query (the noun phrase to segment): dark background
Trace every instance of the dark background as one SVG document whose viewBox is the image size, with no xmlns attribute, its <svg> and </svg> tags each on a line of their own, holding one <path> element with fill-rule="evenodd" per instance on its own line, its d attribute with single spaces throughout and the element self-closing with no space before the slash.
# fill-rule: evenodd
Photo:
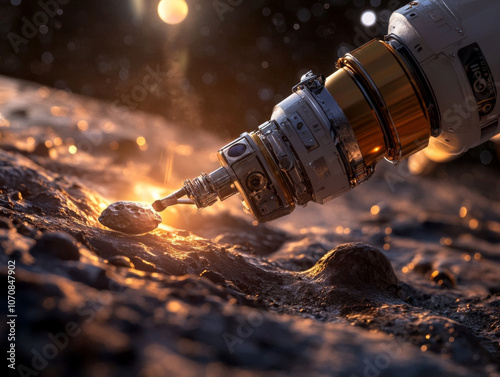
<svg viewBox="0 0 500 377">
<path fill-rule="evenodd" d="M 61 0 L 59 13 L 45 18 L 38 13 L 55 0 L 0 0 L 0 74 L 34 81 L 48 86 L 113 102 L 119 107 L 126 106 L 159 114 L 190 129 L 201 127 L 215 131 L 228 138 L 253 129 L 270 117 L 273 106 L 288 95 L 301 76 L 310 69 L 326 75 L 330 74 L 339 55 L 385 33 L 390 13 L 407 2 L 392 0 L 271 1 L 267 0 L 187 0 L 189 13 L 185 21 L 175 26 L 164 24 L 157 15 L 158 0 L 89 0 L 84 2 L 75 0 Z M 139 97 L 143 80 L 148 74 L 148 68 L 169 73 L 145 98 Z M 362 12 L 372 8 L 379 16 L 376 26 L 365 28 L 360 21 Z M 31 34 L 26 21 L 42 25 Z M 13 44 L 14 34 L 26 40 Z M 140 100 L 134 101 L 131 95 L 134 91 Z"/>
</svg>

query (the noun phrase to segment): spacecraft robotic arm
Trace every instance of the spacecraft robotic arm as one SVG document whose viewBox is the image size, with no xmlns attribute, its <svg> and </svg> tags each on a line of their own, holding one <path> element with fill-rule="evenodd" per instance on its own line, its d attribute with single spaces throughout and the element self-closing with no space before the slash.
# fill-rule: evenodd
<svg viewBox="0 0 500 377">
<path fill-rule="evenodd" d="M 275 106 L 271 119 L 259 126 L 256 131 L 243 134 L 217 152 L 221 168 L 187 181 L 180 190 L 152 204 L 157 212 L 176 204 L 191 204 L 204 208 L 238 193 L 242 196 L 244 207 L 261 223 L 292 213 L 296 205 L 304 206 L 311 201 L 322 204 L 350 190 L 371 177 L 378 161 L 384 159 L 396 163 L 420 151 L 432 160 L 441 161 L 460 154 L 500 133 L 500 106 L 497 100 L 497 84 L 493 78 L 500 80 L 500 51 L 497 40 L 500 36 L 500 3 L 496 0 L 425 0 L 412 2 L 391 14 L 388 34 L 383 41 L 373 40 L 339 59 L 336 71 L 328 77 L 308 72 L 293 89 L 293 94 Z"/>
</svg>

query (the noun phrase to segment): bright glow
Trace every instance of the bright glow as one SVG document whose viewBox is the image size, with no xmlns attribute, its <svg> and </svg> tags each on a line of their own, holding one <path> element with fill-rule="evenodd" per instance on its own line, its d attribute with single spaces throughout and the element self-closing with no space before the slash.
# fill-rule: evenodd
<svg viewBox="0 0 500 377">
<path fill-rule="evenodd" d="M 136 141 L 139 146 L 142 146 L 146 144 L 146 139 L 143 137 L 141 136 L 137 138 Z"/>
<path fill-rule="evenodd" d="M 371 11 L 365 11 L 361 16 L 361 22 L 364 26 L 368 27 L 372 26 L 376 23 L 377 19 L 375 12 Z"/>
<path fill-rule="evenodd" d="M 78 129 L 81 131 L 87 131 L 89 127 L 89 125 L 87 121 L 85 120 L 80 120 L 77 124 Z"/>
<path fill-rule="evenodd" d="M 474 230 L 478 228 L 479 224 L 478 220 L 473 218 L 469 222 L 469 227 Z"/>
<path fill-rule="evenodd" d="M 77 153 L 77 147 L 75 145 L 71 145 L 68 149 L 68 150 L 70 154 L 74 154 Z"/>
<path fill-rule="evenodd" d="M 68 109 L 64 107 L 56 106 L 52 106 L 54 107 L 51 107 L 50 111 L 53 116 L 59 117 L 63 117 L 67 116 L 68 112 Z"/>
<path fill-rule="evenodd" d="M 10 121 L 4 118 L 4 117 L 1 112 L 0 115 L 0 128 L 3 127 L 10 127 Z"/>
<path fill-rule="evenodd" d="M 179 155 L 188 157 L 192 155 L 193 151 L 193 147 L 189 145 L 177 145 L 175 148 L 175 152 Z"/>
<path fill-rule="evenodd" d="M 159 199 L 163 196 L 161 194 L 164 189 L 163 187 L 159 187 L 155 185 L 151 185 L 147 183 L 138 183 L 134 185 L 133 196 L 134 200 L 141 202 L 151 202 L 155 200 Z"/>
<path fill-rule="evenodd" d="M 158 13 L 163 22 L 173 25 L 177 24 L 183 21 L 186 17 L 188 13 L 188 7 L 187 3 L 183 0 L 161 0 L 158 6 Z"/>
</svg>

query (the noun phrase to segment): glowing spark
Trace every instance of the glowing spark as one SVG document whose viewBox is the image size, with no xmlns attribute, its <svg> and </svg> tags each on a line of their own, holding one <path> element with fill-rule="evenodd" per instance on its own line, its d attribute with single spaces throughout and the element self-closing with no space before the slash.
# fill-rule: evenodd
<svg viewBox="0 0 500 377">
<path fill-rule="evenodd" d="M 46 140 L 45 143 L 44 143 L 47 148 L 51 148 L 53 144 L 52 141 L 48 140 Z"/>
<path fill-rule="evenodd" d="M 74 154 L 77 153 L 77 147 L 74 145 L 70 145 L 72 146 L 69 146 L 68 150 L 70 154 Z"/>
<path fill-rule="evenodd" d="M 364 26 L 369 27 L 373 26 L 376 23 L 377 19 L 375 12 L 371 11 L 365 11 L 361 16 L 361 22 Z"/>
<path fill-rule="evenodd" d="M 42 88 L 38 89 L 37 94 L 39 97 L 44 99 L 50 96 L 50 90 L 46 87 L 40 87 Z"/>
<path fill-rule="evenodd" d="M 447 237 L 443 237 L 440 239 L 440 243 L 443 245 L 447 246 L 451 246 L 453 242 L 451 238 Z"/>
<path fill-rule="evenodd" d="M 466 207 L 461 207 L 459 212 L 459 216 L 462 218 L 465 218 L 467 215 L 468 211 Z"/>
<path fill-rule="evenodd" d="M 380 210 L 380 207 L 376 205 L 375 205 L 373 206 L 372 206 L 370 211 L 372 215 L 376 215 L 379 214 Z"/>
<path fill-rule="evenodd" d="M 88 122 L 84 120 L 80 120 L 77 124 L 78 129 L 81 131 L 87 131 L 89 127 L 89 126 Z"/>
<path fill-rule="evenodd" d="M 54 106 L 52 107 L 51 107 L 50 111 L 53 116 L 60 117 L 66 116 L 68 114 L 68 110 L 65 108 L 63 108 L 58 106 Z"/>
<path fill-rule="evenodd" d="M 186 310 L 179 301 L 175 300 L 172 300 L 166 304 L 166 309 L 171 312 L 182 314 L 185 314 Z"/>
<path fill-rule="evenodd" d="M 168 24 L 174 25 L 182 22 L 186 17 L 188 13 L 188 7 L 187 3 L 183 0 L 161 0 L 158 6 L 158 14 L 162 21 Z"/>
<path fill-rule="evenodd" d="M 144 137 L 140 136 L 136 139 L 136 143 L 140 146 L 142 146 L 146 144 L 146 139 Z"/>
<path fill-rule="evenodd" d="M 59 146 L 62 145 L 62 139 L 60 137 L 56 137 L 55 139 L 54 137 L 53 143 L 55 146 Z"/>
<path fill-rule="evenodd" d="M 479 224 L 478 220 L 476 219 L 471 219 L 469 222 L 469 227 L 474 230 L 478 228 Z"/>
</svg>

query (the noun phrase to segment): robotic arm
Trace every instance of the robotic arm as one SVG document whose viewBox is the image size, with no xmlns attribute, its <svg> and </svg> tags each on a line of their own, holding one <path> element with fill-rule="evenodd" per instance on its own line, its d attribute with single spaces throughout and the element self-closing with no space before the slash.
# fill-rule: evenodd
<svg viewBox="0 0 500 377">
<path fill-rule="evenodd" d="M 328 77 L 308 72 L 293 89 L 293 94 L 275 106 L 271 119 L 259 126 L 256 131 L 243 134 L 217 152 L 221 168 L 187 181 L 180 190 L 152 204 L 157 212 L 176 204 L 191 204 L 204 208 L 238 193 L 242 196 L 244 206 L 260 223 L 290 214 L 297 205 L 304 206 L 311 201 L 322 204 L 348 191 L 370 178 L 378 161 L 384 158 L 395 164 L 421 150 L 429 158 L 439 162 L 460 154 L 500 133 L 499 120 L 500 114 L 494 77 L 500 79 L 500 52 L 497 39 L 500 34 L 500 2 L 493 0 L 423 0 L 410 3 L 392 14 L 389 24 L 389 32 L 384 41 L 374 40 L 347 54 L 336 63 L 337 71 Z"/>
</svg>

